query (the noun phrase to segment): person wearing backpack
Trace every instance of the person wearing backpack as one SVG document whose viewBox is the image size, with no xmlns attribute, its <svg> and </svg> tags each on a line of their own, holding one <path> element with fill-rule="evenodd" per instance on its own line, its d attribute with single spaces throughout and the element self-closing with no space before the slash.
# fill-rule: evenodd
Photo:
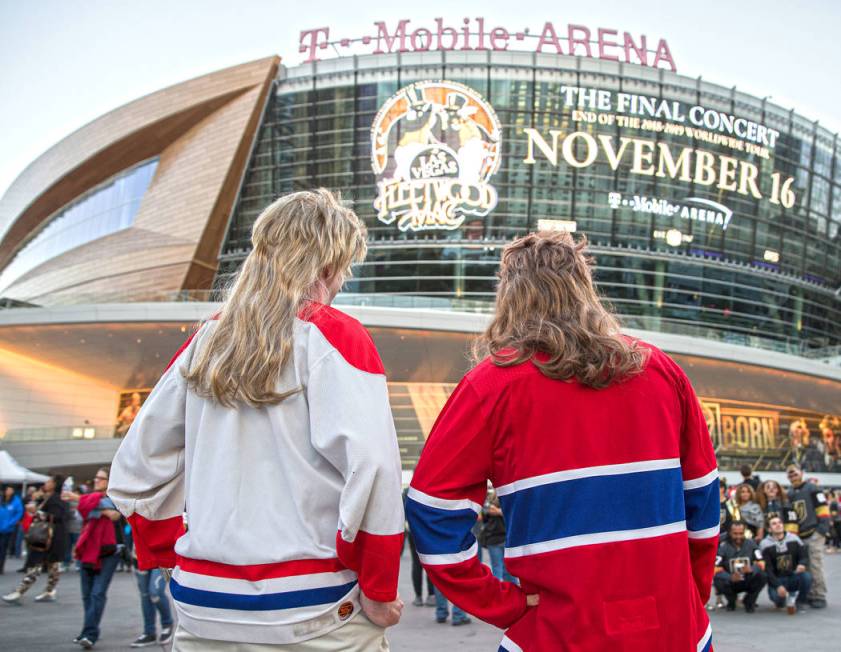
<svg viewBox="0 0 841 652">
<path fill-rule="evenodd" d="M 59 492 L 64 480 L 61 475 L 54 475 L 45 482 L 41 490 L 32 495 L 37 504 L 37 510 L 26 536 L 26 540 L 29 552 L 26 565 L 26 574 L 16 590 L 1 597 L 4 601 L 11 604 L 22 604 L 22 597 L 33 585 L 42 571 L 46 570 L 48 574 L 46 590 L 34 598 L 36 602 L 51 602 L 57 599 L 56 588 L 60 578 L 60 564 L 64 559 L 68 536 L 66 527 L 67 509 L 65 501 L 61 499 Z"/>
</svg>

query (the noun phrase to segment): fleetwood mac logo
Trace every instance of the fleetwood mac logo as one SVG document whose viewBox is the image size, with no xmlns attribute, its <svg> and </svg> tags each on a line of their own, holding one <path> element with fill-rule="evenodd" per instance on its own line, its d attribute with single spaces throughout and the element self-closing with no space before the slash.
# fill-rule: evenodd
<svg viewBox="0 0 841 652">
<path fill-rule="evenodd" d="M 412 84 L 400 90 L 381 107 L 372 126 L 372 167 L 378 178 L 378 195 L 374 203 L 379 219 L 386 224 L 396 222 L 401 231 L 459 228 L 466 216 L 484 217 L 497 205 L 497 190 L 488 182 L 500 165 L 501 126 L 493 108 L 475 91 L 459 83 L 425 81 Z"/>
</svg>

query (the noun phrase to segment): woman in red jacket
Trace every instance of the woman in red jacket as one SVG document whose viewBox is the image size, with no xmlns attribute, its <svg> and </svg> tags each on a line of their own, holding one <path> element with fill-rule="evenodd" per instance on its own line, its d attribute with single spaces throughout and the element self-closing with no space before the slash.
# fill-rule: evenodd
<svg viewBox="0 0 841 652">
<path fill-rule="evenodd" d="M 705 652 L 711 649 L 711 630 L 704 605 L 708 599 L 718 538 L 718 477 L 713 449 L 699 403 L 685 374 L 670 358 L 654 347 L 621 335 L 617 321 L 601 303 L 593 284 L 584 241 L 576 243 L 567 232 L 542 232 L 517 239 L 503 251 L 495 317 L 477 345 L 485 357 L 459 384 L 436 422 L 414 474 L 405 506 L 421 560 L 437 588 L 462 609 L 507 630 L 499 649 L 511 652 L 529 651 L 600 652 L 607 650 L 646 650 L 650 652 Z M 507 526 L 504 555 L 506 568 L 522 585 L 497 580 L 477 559 L 475 540 L 470 531 L 483 502 L 488 479 L 496 489 Z"/>
</svg>

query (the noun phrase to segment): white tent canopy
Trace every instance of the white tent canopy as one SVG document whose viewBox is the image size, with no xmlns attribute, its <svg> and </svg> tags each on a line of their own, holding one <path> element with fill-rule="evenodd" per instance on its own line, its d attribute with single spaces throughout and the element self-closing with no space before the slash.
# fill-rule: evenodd
<svg viewBox="0 0 841 652">
<path fill-rule="evenodd" d="M 44 483 L 49 477 L 49 476 L 32 471 L 22 466 L 6 451 L 0 450 L 0 483 L 23 484 Z"/>
</svg>

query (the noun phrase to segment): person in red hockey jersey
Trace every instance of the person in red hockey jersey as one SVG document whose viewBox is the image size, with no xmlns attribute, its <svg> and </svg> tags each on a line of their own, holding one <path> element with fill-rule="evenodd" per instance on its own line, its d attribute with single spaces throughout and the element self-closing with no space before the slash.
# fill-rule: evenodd
<svg viewBox="0 0 841 652">
<path fill-rule="evenodd" d="M 650 652 L 704 652 L 712 649 L 712 631 L 704 606 L 709 596 L 719 531 L 718 478 L 715 456 L 699 401 L 681 367 L 654 346 L 621 335 L 617 319 L 603 306 L 594 287 L 585 239 L 577 242 L 566 232 L 541 232 L 516 239 L 503 251 L 495 317 L 477 343 L 478 365 L 460 382 L 439 416 L 422 453 L 407 496 L 406 509 L 420 558 L 433 581 L 454 604 L 506 631 L 499 649 L 508 652 L 643 650 Z M 506 520 L 505 565 L 522 585 L 497 580 L 476 557 L 476 542 L 470 531 L 483 502 L 488 479 L 495 486 Z"/>
</svg>

